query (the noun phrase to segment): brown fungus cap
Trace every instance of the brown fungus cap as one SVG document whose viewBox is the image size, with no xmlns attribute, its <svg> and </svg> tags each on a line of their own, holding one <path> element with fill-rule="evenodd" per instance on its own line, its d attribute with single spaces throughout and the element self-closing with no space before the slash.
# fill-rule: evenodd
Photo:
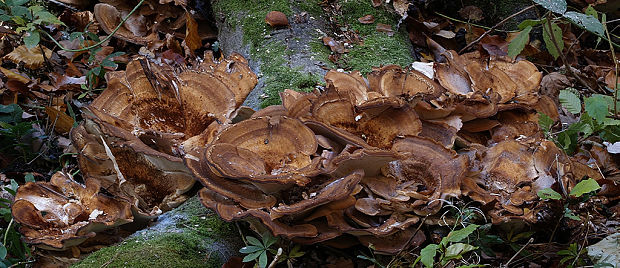
<svg viewBox="0 0 620 268">
<path fill-rule="evenodd" d="M 52 176 L 51 182 L 29 182 L 18 188 L 12 208 L 12 214 L 15 221 L 21 224 L 20 232 L 24 235 L 26 242 L 45 249 L 56 250 L 64 250 L 81 243 L 88 238 L 93 237 L 97 232 L 133 221 L 130 204 L 122 200 L 106 196 L 99 193 L 100 185 L 94 179 L 86 179 L 86 186 L 76 182 L 67 174 L 58 172 Z"/>
<path fill-rule="evenodd" d="M 228 178 L 246 179 L 267 192 L 294 184 L 303 185 L 310 180 L 305 176 L 317 173 L 318 159 L 314 160 L 310 157 L 316 152 L 318 144 L 313 132 L 298 120 L 282 116 L 252 118 L 235 124 L 220 132 L 205 154 L 206 160 L 217 172 Z"/>
</svg>

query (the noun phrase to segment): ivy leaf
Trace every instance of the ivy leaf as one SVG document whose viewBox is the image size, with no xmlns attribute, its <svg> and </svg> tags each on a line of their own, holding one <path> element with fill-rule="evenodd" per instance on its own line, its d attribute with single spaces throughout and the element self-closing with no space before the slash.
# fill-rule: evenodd
<svg viewBox="0 0 620 268">
<path fill-rule="evenodd" d="M 429 244 L 424 248 L 420 251 L 421 261 L 424 265 L 424 266 L 428 268 L 430 267 L 432 268 L 434 264 L 434 259 L 436 254 L 439 247 L 439 245 L 435 244 Z"/>
<path fill-rule="evenodd" d="M 512 58 L 515 58 L 522 51 L 525 46 L 529 41 L 529 34 L 532 29 L 532 26 L 527 26 L 525 29 L 520 32 L 518 36 L 513 39 L 510 43 L 508 47 L 508 56 Z"/>
<path fill-rule="evenodd" d="M 18 16 L 20 17 L 25 15 L 29 13 L 29 11 L 27 7 L 21 6 L 15 6 L 11 7 L 11 14 L 15 15 L 13 16 Z"/>
<path fill-rule="evenodd" d="M 564 17 L 571 21 L 572 23 L 593 33 L 599 36 L 604 36 L 605 33 L 603 25 L 598 21 L 598 19 L 590 15 L 572 11 L 564 13 Z"/>
<path fill-rule="evenodd" d="M 550 188 L 545 188 L 538 191 L 537 194 L 538 195 L 540 199 L 545 200 L 551 199 L 555 200 L 559 200 L 562 198 L 561 195 L 552 189 Z"/>
<path fill-rule="evenodd" d="M 592 96 L 584 99 L 585 111 L 596 120 L 599 122 L 603 121 L 609 113 L 608 108 L 608 101 L 605 95 L 597 94 L 593 94 Z"/>
<path fill-rule="evenodd" d="M 546 9 L 556 13 L 563 14 L 565 13 L 567 8 L 567 4 L 565 0 L 534 0 L 535 3 L 539 4 Z"/>
<path fill-rule="evenodd" d="M 40 35 L 38 31 L 30 31 L 24 36 L 23 40 L 26 47 L 30 49 L 38 45 L 40 41 Z"/>
<path fill-rule="evenodd" d="M 594 180 L 594 179 L 590 178 L 589 179 L 580 181 L 571 191 L 570 194 L 572 196 L 579 197 L 583 195 L 584 194 L 589 193 L 593 191 L 595 191 L 601 188 L 599 184 Z"/>
<path fill-rule="evenodd" d="M 549 33 L 549 25 L 547 24 L 543 25 L 543 39 L 545 42 L 546 47 L 549 53 L 556 59 L 558 58 L 564 47 L 564 43 L 562 37 L 562 31 L 560 27 L 555 23 L 551 23 L 552 33 Z M 553 41 L 555 39 L 557 43 L 557 48 Z M 551 34 L 553 34 L 553 38 L 552 39 Z"/>
<path fill-rule="evenodd" d="M 573 114 L 579 114 L 581 111 L 581 102 L 578 95 L 576 94 L 571 90 L 560 90 L 559 96 L 559 100 L 561 104 L 565 109 Z"/>
<path fill-rule="evenodd" d="M 26 174 L 24 178 L 25 180 L 25 182 L 35 182 L 35 179 L 33 174 L 31 173 L 27 173 L 29 174 Z"/>
<path fill-rule="evenodd" d="M 466 227 L 462 229 L 450 232 L 447 237 L 447 241 L 450 242 L 459 242 L 466 238 L 472 233 L 480 226 L 475 224 L 471 224 Z"/>
</svg>

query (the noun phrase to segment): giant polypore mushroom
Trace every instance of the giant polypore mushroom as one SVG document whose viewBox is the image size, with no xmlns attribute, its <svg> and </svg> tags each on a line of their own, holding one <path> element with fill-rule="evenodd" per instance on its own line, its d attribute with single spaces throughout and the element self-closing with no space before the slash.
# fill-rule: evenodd
<svg viewBox="0 0 620 268">
<path fill-rule="evenodd" d="M 232 113 L 242 103 L 236 97 L 244 98 L 257 82 L 257 78 L 249 69 L 244 59 L 236 54 L 220 63 L 206 58 L 213 68 L 200 67 L 179 72 L 166 65 L 159 65 L 144 59 L 134 60 L 127 65 L 126 71 L 110 73 L 108 77 L 108 88 L 86 109 L 84 122 L 72 131 L 71 137 L 79 153 L 78 159 L 82 171 L 85 175 L 99 180 L 101 184 L 113 194 L 130 198 L 136 209 L 142 216 L 153 216 L 177 206 L 188 197 L 183 194 L 192 188 L 195 180 L 180 158 L 186 152 L 205 145 L 219 128 L 230 122 Z"/>
<path fill-rule="evenodd" d="M 12 208 L 12 214 L 15 221 L 21 224 L 20 231 L 24 236 L 25 241 L 38 247 L 51 250 L 64 250 L 81 243 L 87 239 L 95 236 L 97 232 L 134 221 L 129 203 L 121 199 L 110 197 L 100 193 L 100 185 L 97 180 L 87 177 L 85 185 L 78 183 L 68 174 L 62 172 L 58 172 L 52 176 L 50 182 L 29 182 L 18 188 Z"/>
</svg>

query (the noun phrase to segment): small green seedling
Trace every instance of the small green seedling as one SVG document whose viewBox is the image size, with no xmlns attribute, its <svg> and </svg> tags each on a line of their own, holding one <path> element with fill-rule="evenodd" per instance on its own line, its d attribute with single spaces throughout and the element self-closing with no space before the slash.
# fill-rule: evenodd
<svg viewBox="0 0 620 268">
<path fill-rule="evenodd" d="M 244 247 L 239 250 L 240 253 L 247 254 L 244 258 L 242 262 L 248 262 L 256 260 L 258 267 L 263 268 L 267 267 L 267 252 L 269 252 L 271 246 L 275 244 L 278 240 L 278 238 L 274 237 L 268 232 L 267 232 L 262 235 L 262 241 L 254 237 L 250 236 L 246 236 L 247 241 L 249 245 Z"/>
</svg>

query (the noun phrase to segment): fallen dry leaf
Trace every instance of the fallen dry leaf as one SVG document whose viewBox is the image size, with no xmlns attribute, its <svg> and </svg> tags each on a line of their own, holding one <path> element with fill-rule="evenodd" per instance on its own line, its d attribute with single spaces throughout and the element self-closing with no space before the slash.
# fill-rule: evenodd
<svg viewBox="0 0 620 268">
<path fill-rule="evenodd" d="M 389 35 L 387 36 L 391 36 L 393 35 L 393 31 L 391 25 L 381 23 L 377 23 L 376 30 L 379 32 L 383 32 L 387 34 Z"/>
<path fill-rule="evenodd" d="M 202 42 L 200 36 L 199 38 L 198 30 L 198 26 L 196 22 L 191 16 L 188 11 L 187 13 L 186 11 L 186 33 L 185 40 L 186 44 L 193 54 L 193 52 L 201 47 L 202 47 Z"/>
<path fill-rule="evenodd" d="M 620 79 L 617 78 L 615 74 L 615 70 L 611 69 L 609 72 L 605 77 L 605 82 L 608 88 L 609 87 L 611 89 L 616 89 L 617 83 L 620 83 Z"/>
<path fill-rule="evenodd" d="M 23 63 L 26 68 L 32 69 L 36 69 L 41 67 L 46 62 L 41 52 L 41 48 L 38 46 L 28 49 L 25 45 L 21 45 L 5 56 L 5 58 L 11 61 L 16 64 Z M 52 56 L 52 51 L 43 46 L 41 46 L 45 52 L 45 57 L 48 59 Z"/>
<path fill-rule="evenodd" d="M 288 19 L 287 18 L 285 14 L 279 11 L 272 11 L 267 14 L 265 18 L 265 22 L 271 26 L 276 28 L 279 27 L 285 27 L 289 25 Z"/>
<path fill-rule="evenodd" d="M 375 22 L 375 17 L 369 14 L 362 17 L 358 18 L 358 21 L 363 24 L 371 24 Z"/>
<path fill-rule="evenodd" d="M 54 126 L 55 130 L 59 133 L 60 133 L 64 134 L 69 132 L 73 126 L 74 121 L 71 117 L 55 108 L 50 106 L 44 108 L 47 114 L 50 118 L 50 120 Z"/>
<path fill-rule="evenodd" d="M 371 0 L 371 3 L 373 7 L 378 7 L 380 6 L 382 1 L 380 0 Z"/>
<path fill-rule="evenodd" d="M 407 12 L 410 4 L 411 3 L 407 0 L 394 0 L 393 2 L 393 6 L 395 10 L 401 17 L 406 15 Z"/>
<path fill-rule="evenodd" d="M 326 36 L 322 38 L 323 43 L 328 46 L 329 46 L 332 52 L 339 53 L 341 54 L 345 52 L 344 45 L 343 47 L 342 43 L 335 40 L 331 37 Z"/>
<path fill-rule="evenodd" d="M 25 84 L 28 84 L 31 80 L 14 71 L 10 70 L 0 67 L 0 71 L 10 80 L 16 80 L 21 82 Z"/>
<path fill-rule="evenodd" d="M 458 11 L 459 15 L 466 20 L 476 22 L 481 20 L 485 17 L 483 15 L 483 11 L 479 8 L 475 6 L 469 5 L 471 6 L 466 6 L 462 8 Z"/>
</svg>

